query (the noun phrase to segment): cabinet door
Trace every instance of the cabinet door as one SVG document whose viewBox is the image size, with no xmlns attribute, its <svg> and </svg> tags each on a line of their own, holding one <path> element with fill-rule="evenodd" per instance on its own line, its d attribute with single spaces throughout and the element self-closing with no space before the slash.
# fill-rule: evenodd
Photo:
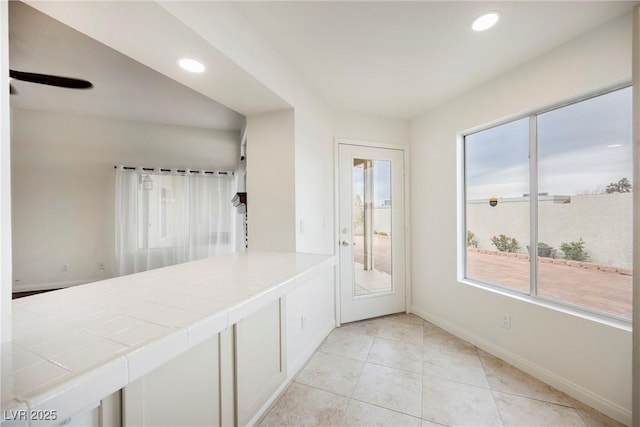
<svg viewBox="0 0 640 427">
<path fill-rule="evenodd" d="M 238 425 L 247 425 L 278 388 L 286 380 L 286 370 L 285 351 L 284 303 L 281 299 L 266 306 L 247 318 L 240 321 L 235 325 L 236 347 L 236 383 L 237 417 Z"/>
<path fill-rule="evenodd" d="M 123 418 L 125 427 L 142 426 L 218 426 L 220 422 L 220 409 L 218 336 L 216 335 L 127 386 L 123 394 Z"/>
</svg>

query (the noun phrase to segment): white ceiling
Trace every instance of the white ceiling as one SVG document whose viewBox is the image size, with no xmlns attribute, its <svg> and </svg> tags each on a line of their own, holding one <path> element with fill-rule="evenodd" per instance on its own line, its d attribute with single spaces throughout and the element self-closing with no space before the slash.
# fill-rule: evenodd
<svg viewBox="0 0 640 427">
<path fill-rule="evenodd" d="M 539 55 L 604 24 L 630 11 L 636 3 L 615 1 L 591 2 L 524 1 L 502 2 L 451 1 L 431 2 L 267 2 L 238 2 L 237 6 L 264 36 L 306 79 L 333 107 L 381 116 L 410 119 L 458 94 L 530 60 Z M 480 33 L 472 32 L 470 22 L 480 14 L 493 10 L 499 11 L 503 18 L 493 29 Z"/>
<path fill-rule="evenodd" d="M 514 2 L 447 1 L 435 2 L 355 2 L 309 1 L 287 2 L 233 2 L 258 33 L 333 107 L 385 117 L 410 119 L 445 101 L 604 24 L 630 11 L 635 3 L 618 1 Z M 53 16 L 60 15 L 73 22 L 75 28 L 109 45 L 124 55 L 18 2 L 10 2 L 10 67 L 23 71 L 58 74 L 91 80 L 96 87 L 89 91 L 75 91 L 19 82 L 13 84 L 21 94 L 12 98 L 12 105 L 21 108 L 50 109 L 221 129 L 239 129 L 242 116 L 210 100 L 214 99 L 244 114 L 256 114 L 290 107 L 286 102 L 219 50 L 207 43 L 206 38 L 163 9 L 162 3 L 148 2 L 33 2 L 34 7 Z M 217 64 L 201 77 L 186 75 L 175 67 L 175 57 L 186 47 L 210 64 Z M 484 33 L 475 33 L 470 28 L 471 19 L 488 10 L 499 10 L 503 18 L 496 27 Z M 216 10 L 207 2 L 192 2 L 189 7 L 204 16 Z"/>
<path fill-rule="evenodd" d="M 240 130 L 244 121 L 243 116 L 178 82 L 116 51 L 20 2 L 10 1 L 9 6 L 9 38 L 10 68 L 21 71 L 67 76 L 89 80 L 95 85 L 91 90 L 73 90 L 17 81 L 11 82 L 19 95 L 11 95 L 11 107 L 16 108 L 64 112 L 157 123 L 227 130 Z"/>
</svg>

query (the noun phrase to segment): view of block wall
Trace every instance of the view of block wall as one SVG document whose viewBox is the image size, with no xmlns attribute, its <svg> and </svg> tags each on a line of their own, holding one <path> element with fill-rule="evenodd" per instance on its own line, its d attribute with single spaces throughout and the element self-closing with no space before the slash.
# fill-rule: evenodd
<svg viewBox="0 0 640 427">
<path fill-rule="evenodd" d="M 632 268 L 632 236 L 631 231 L 633 193 L 613 193 L 605 194 L 539 197 L 539 210 L 538 241 L 546 243 L 556 249 L 556 256 L 563 257 L 559 246 L 564 242 L 578 241 L 581 237 L 585 244 L 585 249 L 591 262 L 625 268 Z M 529 197 L 499 200 L 498 206 L 491 207 L 487 200 L 472 200 L 466 205 L 468 230 L 474 233 L 480 249 L 495 249 L 490 240 L 492 236 L 503 234 L 516 238 L 522 248 L 518 251 L 526 253 L 529 243 Z"/>
</svg>

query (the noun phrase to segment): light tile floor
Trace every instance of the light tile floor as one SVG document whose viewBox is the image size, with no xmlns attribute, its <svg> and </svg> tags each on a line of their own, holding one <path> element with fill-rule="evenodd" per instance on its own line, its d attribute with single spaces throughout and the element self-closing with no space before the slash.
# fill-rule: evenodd
<svg viewBox="0 0 640 427">
<path fill-rule="evenodd" d="M 402 314 L 343 325 L 330 334 L 258 424 L 264 426 L 417 426 L 426 427 L 449 426 L 623 426 L 608 417 L 485 352 L 414 315 Z"/>
</svg>

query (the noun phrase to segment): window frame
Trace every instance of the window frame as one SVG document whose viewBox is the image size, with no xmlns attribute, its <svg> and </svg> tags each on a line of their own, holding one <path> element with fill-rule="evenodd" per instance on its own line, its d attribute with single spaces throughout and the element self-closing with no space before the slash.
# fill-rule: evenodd
<svg viewBox="0 0 640 427">
<path fill-rule="evenodd" d="M 628 81 L 623 83 L 595 91 L 542 108 L 534 109 L 524 113 L 512 116 L 465 130 L 457 134 L 458 165 L 458 282 L 494 292 L 565 313 L 617 326 L 630 327 L 632 320 L 567 302 L 538 295 L 537 283 L 538 255 L 536 250 L 530 251 L 529 292 L 525 292 L 502 285 L 467 277 L 467 243 L 466 239 L 467 227 L 467 174 L 466 137 L 473 134 L 484 131 L 529 117 L 529 195 L 538 195 L 538 156 L 537 119 L 539 115 L 602 96 L 620 90 L 632 87 L 632 83 Z M 529 197 L 529 247 L 536 248 L 538 236 L 538 197 Z"/>
</svg>

